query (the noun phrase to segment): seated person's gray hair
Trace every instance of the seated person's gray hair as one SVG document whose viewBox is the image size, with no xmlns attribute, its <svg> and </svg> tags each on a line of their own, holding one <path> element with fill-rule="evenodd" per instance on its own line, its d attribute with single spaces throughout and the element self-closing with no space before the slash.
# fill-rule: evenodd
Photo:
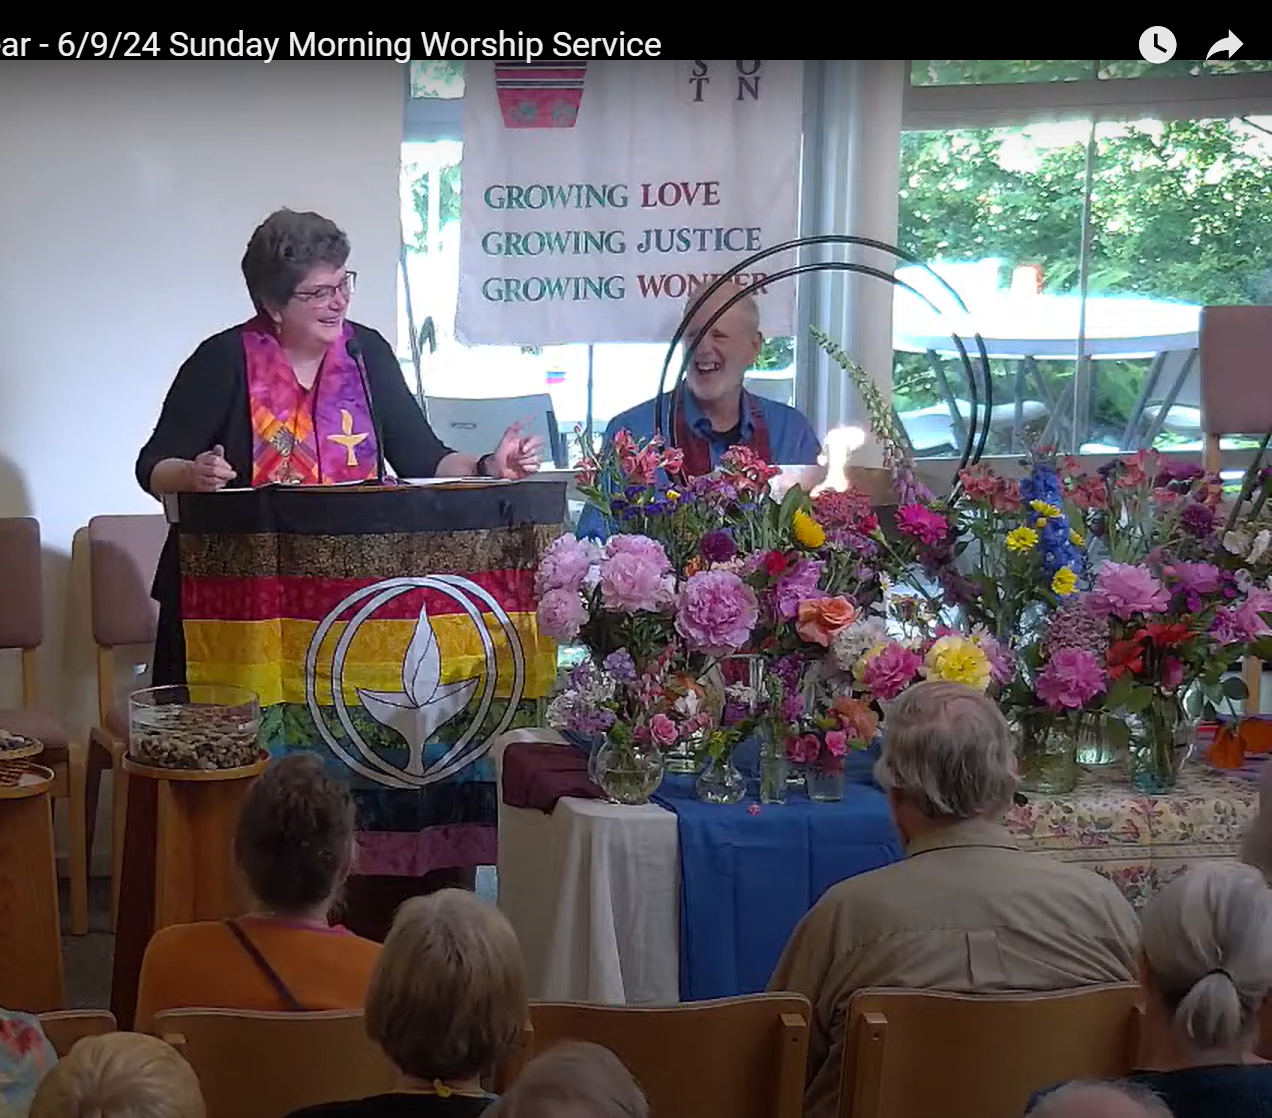
<svg viewBox="0 0 1272 1118">
<path fill-rule="evenodd" d="M 1100 1097 L 1121 1096 L 1120 1100 L 1138 1106 L 1144 1118 L 1173 1118 L 1172 1112 L 1160 1096 L 1140 1084 L 1127 1081 L 1074 1081 L 1048 1093 L 1028 1114 L 1028 1118 L 1067 1118 L 1070 1113 L 1079 1113 L 1084 1116 L 1092 1114 L 1092 1110 L 1088 1107 L 1076 1112 L 1071 1112 L 1070 1107 L 1080 1099 L 1090 1104 Z M 1118 1118 L 1134 1113 L 1123 1106 L 1109 1114 L 1117 1113 Z"/>
<path fill-rule="evenodd" d="M 972 819 L 1004 812 L 1010 806 L 1018 784 L 1013 734 L 997 705 L 984 694 L 961 684 L 929 680 L 906 689 L 890 707 L 885 721 L 882 753 L 874 771 L 880 786 L 911 799 L 928 818 Z"/>
</svg>

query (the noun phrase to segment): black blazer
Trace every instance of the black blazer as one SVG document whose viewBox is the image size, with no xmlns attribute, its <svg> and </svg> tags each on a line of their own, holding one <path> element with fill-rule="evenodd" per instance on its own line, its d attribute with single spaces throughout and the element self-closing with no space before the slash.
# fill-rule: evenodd
<svg viewBox="0 0 1272 1118">
<path fill-rule="evenodd" d="M 250 487 L 254 448 L 241 325 L 207 338 L 181 366 L 166 397 L 153 433 L 138 455 L 135 472 L 140 486 L 149 493 L 151 472 L 160 461 L 171 458 L 190 460 L 220 444 L 237 477 L 228 484 L 233 487 Z M 438 439 L 405 382 L 398 360 L 386 339 L 376 330 L 351 322 L 360 349 L 383 441 L 382 450 L 387 461 L 401 477 L 433 477 L 442 458 L 453 452 Z M 154 665 L 155 685 L 174 684 L 184 679 L 184 652 L 179 618 L 180 572 L 176 526 L 170 531 L 156 571 L 151 597 L 161 604 Z"/>
<path fill-rule="evenodd" d="M 224 447 L 225 457 L 238 476 L 229 485 L 243 488 L 251 485 L 253 442 L 242 328 L 237 326 L 206 339 L 181 366 L 165 400 L 154 431 L 136 459 L 136 478 L 143 489 L 149 491 L 151 472 L 160 461 L 171 458 L 191 460 L 219 444 Z M 441 460 L 453 451 L 438 439 L 407 386 L 398 361 L 389 344 L 379 331 L 351 322 L 362 356 L 383 441 L 382 451 L 390 465 L 402 477 L 433 477 Z"/>
</svg>

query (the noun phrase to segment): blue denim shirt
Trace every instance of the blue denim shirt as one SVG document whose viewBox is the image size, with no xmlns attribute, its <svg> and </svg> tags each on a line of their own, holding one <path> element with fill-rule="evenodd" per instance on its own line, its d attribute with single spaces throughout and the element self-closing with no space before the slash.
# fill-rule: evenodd
<svg viewBox="0 0 1272 1118">
<path fill-rule="evenodd" d="M 741 403 L 740 439 L 744 442 L 752 437 L 754 430 L 750 405 L 752 401 L 757 404 L 768 428 L 771 465 L 815 465 L 821 450 L 820 443 L 804 415 L 790 406 L 744 392 Z M 627 430 L 639 441 L 649 440 L 655 433 L 655 397 L 618 415 L 608 425 L 603 436 L 607 451 L 619 430 Z M 683 394 L 686 423 L 709 443 L 712 468 L 718 468 L 721 457 L 733 444 L 724 438 L 724 433 L 715 431 L 692 395 L 687 391 Z M 603 517 L 597 509 L 588 505 L 581 516 L 577 531 L 579 537 L 606 538 L 609 533 Z M 664 396 L 663 425 L 670 423 L 670 399 Z"/>
</svg>

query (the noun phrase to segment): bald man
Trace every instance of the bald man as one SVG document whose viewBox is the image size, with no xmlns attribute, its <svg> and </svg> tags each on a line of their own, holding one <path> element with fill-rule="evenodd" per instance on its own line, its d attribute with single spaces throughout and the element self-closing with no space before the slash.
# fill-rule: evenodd
<svg viewBox="0 0 1272 1118">
<path fill-rule="evenodd" d="M 758 305 L 753 295 L 745 294 L 708 328 L 704 329 L 714 313 L 743 288 L 731 282 L 716 290 L 690 322 L 683 343 L 692 353 L 690 365 L 672 408 L 672 393 L 664 395 L 663 420 L 667 442 L 684 450 L 686 475 L 697 476 L 713 471 L 729 447 L 746 445 L 772 465 L 815 465 L 822 448 L 805 417 L 792 407 L 748 393 L 743 386 L 745 373 L 756 361 L 763 343 Z M 604 433 L 607 450 L 619 430 L 626 430 L 639 440 L 648 440 L 655 432 L 655 398 L 614 417 Z M 577 535 L 604 538 L 607 529 L 600 514 L 589 506 L 581 519 Z M 691 310 L 701 292 L 688 299 L 686 313 Z"/>
<path fill-rule="evenodd" d="M 1172 1112 L 1158 1096 L 1137 1085 L 1124 1083 L 1075 1083 L 1060 1088 L 1046 1095 L 1029 1113 L 1029 1118 L 1172 1118 Z"/>
</svg>

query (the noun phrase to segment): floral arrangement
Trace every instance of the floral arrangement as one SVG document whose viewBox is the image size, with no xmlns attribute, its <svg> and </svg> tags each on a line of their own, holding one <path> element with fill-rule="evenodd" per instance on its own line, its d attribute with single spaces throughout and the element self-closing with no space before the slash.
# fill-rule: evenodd
<svg viewBox="0 0 1272 1118">
<path fill-rule="evenodd" d="M 960 471 L 961 497 L 954 514 L 960 541 L 954 552 L 963 560 L 945 582 L 974 624 L 984 625 L 1002 640 L 1020 637 L 1026 624 L 1051 611 L 1076 592 L 1085 569 L 1084 534 L 1071 526 L 1063 486 L 1053 455 L 1038 451 L 1031 456 L 1029 474 L 1021 481 L 1007 479 L 980 465 Z"/>
<path fill-rule="evenodd" d="M 1207 474 L 1195 463 L 1171 462 L 1156 450 L 1142 450 L 1112 461 L 1093 475 L 1082 473 L 1076 460 L 1065 459 L 1063 483 L 1068 500 L 1075 507 L 1102 559 L 1121 564 L 1137 564 L 1161 552 L 1192 559 L 1212 556 L 1216 548 L 1223 485 L 1218 478 Z"/>
</svg>

